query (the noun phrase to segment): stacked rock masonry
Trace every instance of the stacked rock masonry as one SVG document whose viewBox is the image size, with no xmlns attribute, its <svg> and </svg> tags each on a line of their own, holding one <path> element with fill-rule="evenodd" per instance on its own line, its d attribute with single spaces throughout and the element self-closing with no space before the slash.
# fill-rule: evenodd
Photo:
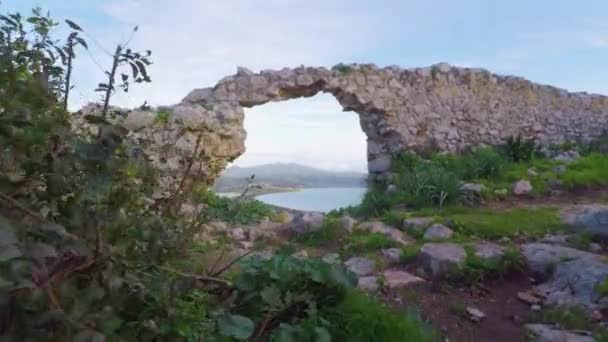
<svg viewBox="0 0 608 342">
<path fill-rule="evenodd" d="M 323 93 L 333 94 L 345 111 L 353 111 L 359 115 L 360 125 L 367 138 L 368 170 L 374 178 L 381 180 L 390 175 L 391 154 L 406 150 L 423 150 L 431 147 L 446 151 L 459 151 L 482 143 L 497 144 L 509 137 L 519 135 L 535 139 L 541 144 L 560 143 L 566 141 L 586 141 L 598 136 L 608 127 L 608 97 L 583 93 L 573 93 L 550 86 L 536 84 L 519 77 L 495 75 L 483 69 L 459 68 L 443 63 L 425 68 L 404 69 L 394 66 L 382 68 L 367 64 L 339 65 L 329 69 L 322 67 L 300 67 L 292 69 L 266 70 L 256 73 L 239 67 L 237 74 L 220 80 L 214 87 L 193 90 L 178 104 L 167 109 L 171 113 L 162 127 L 154 120 L 156 113 L 137 111 L 130 115 L 128 128 L 137 132 L 139 138 L 147 141 L 148 149 L 166 156 L 157 158 L 162 169 L 182 172 L 193 156 L 196 167 L 191 168 L 192 177 L 211 183 L 228 163 L 245 152 L 244 108 Z"/>
</svg>

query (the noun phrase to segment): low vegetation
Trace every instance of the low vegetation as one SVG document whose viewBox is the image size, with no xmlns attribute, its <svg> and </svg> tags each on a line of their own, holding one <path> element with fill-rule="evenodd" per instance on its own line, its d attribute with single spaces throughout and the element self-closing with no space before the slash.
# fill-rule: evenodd
<svg viewBox="0 0 608 342">
<path fill-rule="evenodd" d="M 601 145 L 593 144 L 584 145 L 585 154 L 569 163 L 546 157 L 540 153 L 533 142 L 518 137 L 511 139 L 501 146 L 479 148 L 461 155 L 431 153 L 423 156 L 412 153 L 404 153 L 393 156 L 392 171 L 395 175 L 389 190 L 380 185 L 371 185 L 360 206 L 348 208 L 344 211 L 359 217 L 379 217 L 387 214 L 393 208 L 400 207 L 412 210 L 434 208 L 439 210 L 456 206 L 474 206 L 485 200 L 499 200 L 511 196 L 512 187 L 515 182 L 522 180 L 529 180 L 533 189 L 530 196 L 542 196 L 555 189 L 562 190 L 573 190 L 577 188 L 607 185 L 608 178 L 608 155 L 597 152 Z M 480 191 L 466 189 L 463 184 L 475 184 Z M 575 147 L 567 146 L 554 148 L 571 150 Z M 582 145 L 571 144 L 577 147 Z"/>
<path fill-rule="evenodd" d="M 67 47 L 58 47 L 50 36 L 58 25 L 38 9 L 28 18 L 17 13 L 0 15 L 0 139 L 0 295 L 0 340 L 113 341 L 232 341 L 236 340 L 279 341 L 373 341 L 402 341 L 405 335 L 419 342 L 437 340 L 435 333 L 414 315 L 397 313 L 376 300 L 355 290 L 356 277 L 342 266 L 314 260 L 302 260 L 281 254 L 268 257 L 224 256 L 234 251 L 224 247 L 227 241 L 206 236 L 202 227 L 213 221 L 247 224 L 266 218 L 279 219 L 270 208 L 257 201 L 233 200 L 216 196 L 204 186 L 181 187 L 166 201 L 153 199 L 154 190 L 158 188 L 156 172 L 146 161 L 131 154 L 125 129 L 105 119 L 114 92 L 120 87 L 126 92 L 132 84 L 151 81 L 146 69 L 151 52 L 138 53 L 128 49 L 128 42 L 118 46 L 105 82 L 98 87 L 104 98 L 103 112 L 85 117 L 94 134 L 74 132 L 71 128 L 71 116 L 66 107 L 76 46 L 88 47 L 79 35 L 84 30 L 72 21 L 65 22 L 71 30 Z M 385 241 L 374 236 L 353 239 L 353 246 L 363 250 L 385 245 Z M 160 111 L 155 121 L 159 125 L 167 123 L 171 113 Z M 331 228 L 319 233 L 318 239 L 331 238 Z M 130 67 L 131 75 L 121 74 L 121 67 Z"/>
</svg>

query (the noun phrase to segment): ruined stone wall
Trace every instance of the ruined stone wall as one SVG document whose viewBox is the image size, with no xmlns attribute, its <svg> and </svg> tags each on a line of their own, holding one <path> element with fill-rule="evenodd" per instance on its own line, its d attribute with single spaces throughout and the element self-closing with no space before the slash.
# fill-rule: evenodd
<svg viewBox="0 0 608 342">
<path fill-rule="evenodd" d="M 182 172 L 190 157 L 195 156 L 197 176 L 210 182 L 225 165 L 245 152 L 244 108 L 271 102 L 311 96 L 321 92 L 333 94 L 345 110 L 358 112 L 362 129 L 367 136 L 369 172 L 380 178 L 390 169 L 390 156 L 395 152 L 411 149 L 421 150 L 431 146 L 448 151 L 458 151 L 480 144 L 496 144 L 518 134 L 535 139 L 541 144 L 552 144 L 567 141 L 584 141 L 599 136 L 608 126 L 608 98 L 604 96 L 570 92 L 550 86 L 536 84 L 519 77 L 495 75 L 483 69 L 457 68 L 444 63 L 425 68 L 405 69 L 397 67 L 379 68 L 373 65 L 339 65 L 331 69 L 308 67 L 265 71 L 255 73 L 240 67 L 237 74 L 220 80 L 214 87 L 194 90 L 177 105 L 170 108 L 171 114 L 163 128 L 155 124 L 151 113 L 139 113 L 130 118 L 130 128 L 152 142 L 153 150 L 166 152 L 165 164 L 171 163 L 175 174 Z"/>
</svg>

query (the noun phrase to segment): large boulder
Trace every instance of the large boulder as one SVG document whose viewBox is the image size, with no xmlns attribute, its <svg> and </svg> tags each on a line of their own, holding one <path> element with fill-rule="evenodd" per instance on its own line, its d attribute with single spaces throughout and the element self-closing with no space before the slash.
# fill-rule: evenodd
<svg viewBox="0 0 608 342">
<path fill-rule="evenodd" d="M 466 257 L 466 251 L 462 246 L 452 243 L 427 243 L 422 246 L 419 256 L 419 260 L 422 266 L 434 277 L 438 278 L 448 274 L 462 266 L 464 264 Z"/>
<path fill-rule="evenodd" d="M 394 270 L 387 270 L 382 273 L 384 280 L 384 284 L 390 289 L 397 289 L 412 285 L 421 283 L 425 282 L 425 280 L 410 273 L 404 271 Z"/>
<path fill-rule="evenodd" d="M 576 259 L 590 259 L 599 258 L 595 254 L 564 246 L 558 245 L 554 245 L 543 243 L 528 243 L 520 246 L 522 254 L 530 270 L 540 275 L 547 276 L 551 274 L 551 273 L 559 263 Z"/>
<path fill-rule="evenodd" d="M 342 229 L 347 232 L 350 233 L 356 225 L 358 221 L 349 216 L 344 216 L 340 218 L 339 222 Z"/>
<path fill-rule="evenodd" d="M 409 244 L 408 237 L 401 231 L 389 225 L 387 225 L 381 222 L 375 221 L 371 221 L 369 222 L 365 222 L 358 225 L 356 229 L 364 230 L 370 232 L 384 234 L 392 240 L 398 243 L 403 244 Z"/>
<path fill-rule="evenodd" d="M 568 247 L 538 243 L 530 243 L 521 246 L 523 256 L 531 270 L 545 276 L 546 281 L 535 288 L 540 293 L 545 297 L 545 304 L 550 305 L 579 306 L 591 309 L 601 309 L 608 308 L 608 299 L 597 292 L 597 286 L 608 278 L 608 265 L 602 256 Z"/>
<path fill-rule="evenodd" d="M 526 334 L 530 341 L 539 342 L 594 342 L 595 340 L 593 337 L 576 332 L 564 330 L 545 324 L 526 324 L 524 327 L 526 331 Z"/>
<path fill-rule="evenodd" d="M 564 223 L 578 232 L 587 233 L 604 238 L 608 238 L 608 205 L 598 204 L 593 204 L 589 205 L 583 205 L 570 207 L 561 211 L 561 218 Z"/>
<path fill-rule="evenodd" d="M 308 233 L 316 231 L 323 227 L 325 217 L 323 213 L 315 212 L 304 212 L 295 216 L 289 227 L 292 232 L 299 235 Z"/>
</svg>

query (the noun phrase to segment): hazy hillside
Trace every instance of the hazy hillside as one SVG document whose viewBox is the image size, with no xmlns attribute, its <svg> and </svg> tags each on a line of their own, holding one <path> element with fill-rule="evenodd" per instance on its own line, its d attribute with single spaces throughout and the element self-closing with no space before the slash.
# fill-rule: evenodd
<svg viewBox="0 0 608 342">
<path fill-rule="evenodd" d="M 241 167 L 233 166 L 227 169 L 217 181 L 214 188 L 218 191 L 231 191 L 241 189 L 246 183 L 246 179 L 252 175 L 255 175 L 255 183 L 267 186 L 293 188 L 330 187 L 358 187 L 364 185 L 366 177 L 366 173 L 348 172 L 335 172 L 317 169 L 312 167 L 291 163 L 287 164 L 279 163 L 267 164 L 248 167 Z"/>
</svg>

